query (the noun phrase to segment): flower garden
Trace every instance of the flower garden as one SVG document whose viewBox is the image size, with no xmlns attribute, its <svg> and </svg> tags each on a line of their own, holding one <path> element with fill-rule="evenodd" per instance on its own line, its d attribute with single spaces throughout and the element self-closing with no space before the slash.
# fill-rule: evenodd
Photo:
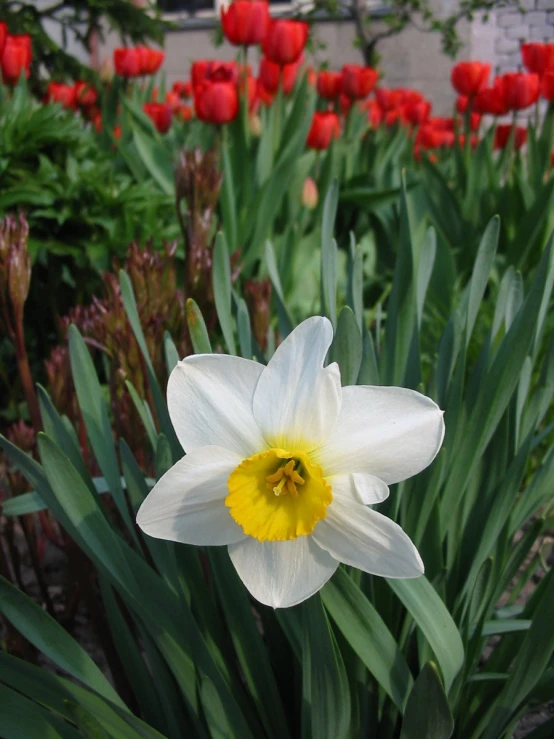
<svg viewBox="0 0 554 739">
<path fill-rule="evenodd" d="M 544 711 L 525 737 L 554 737 L 554 716 L 543 708 L 554 699 L 553 561 L 554 481 L 554 254 L 554 44 L 522 44 L 522 70 L 492 78 L 490 65 L 469 60 L 452 66 L 452 117 L 437 117 L 422 92 L 384 87 L 377 69 L 349 64 L 336 71 L 310 67 L 307 22 L 272 18 L 263 0 L 234 0 L 221 15 L 223 37 L 238 48 L 236 61 L 196 60 L 184 79 L 166 87 L 163 52 L 144 45 L 120 47 L 91 79 L 33 80 L 33 38 L 0 24 L 0 372 L 0 735 L 6 739 L 138 738 L 493 739 L 520 737 L 525 718 Z M 93 636 L 93 649 L 79 637 L 77 622 L 84 617 Z"/>
</svg>

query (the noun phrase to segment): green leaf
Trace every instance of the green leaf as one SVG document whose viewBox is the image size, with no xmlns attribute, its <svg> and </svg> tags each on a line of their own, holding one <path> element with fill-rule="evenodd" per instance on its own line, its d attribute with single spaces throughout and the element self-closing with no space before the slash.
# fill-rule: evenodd
<svg viewBox="0 0 554 739">
<path fill-rule="evenodd" d="M 75 721 L 74 707 L 79 707 L 98 720 L 101 725 L 113 736 L 123 739 L 164 739 L 161 734 L 132 714 L 91 691 L 71 681 L 8 654 L 0 650 L 0 670 L 2 681 L 22 694 L 29 697 L 58 714 Z M 21 739 L 21 731 L 15 738 Z"/>
<path fill-rule="evenodd" d="M 265 246 L 265 257 L 268 274 L 278 302 L 278 311 L 280 332 L 284 338 L 291 332 L 294 324 L 288 310 L 284 296 L 274 250 L 271 242 L 267 240 Z"/>
<path fill-rule="evenodd" d="M 0 733 L 3 739 L 54 739 L 77 739 L 83 735 L 51 713 L 32 701 L 6 686 L 0 683 L 0 703 L 2 707 L 0 714 Z"/>
<path fill-rule="evenodd" d="M 99 466 L 107 482 L 120 514 L 128 529 L 138 546 L 135 529 L 128 512 L 127 505 L 121 484 L 119 468 L 113 440 L 107 405 L 103 395 L 89 350 L 75 325 L 71 325 L 69 331 L 69 349 L 72 372 L 76 392 L 89 439 Z"/>
<path fill-rule="evenodd" d="M 322 605 L 320 597 L 316 594 L 303 604 L 303 640 L 302 644 L 303 678 L 303 733 L 307 738 L 328 739 L 340 739 L 348 736 L 350 721 L 351 707 L 349 685 L 343 660 L 334 635 Z"/>
<path fill-rule="evenodd" d="M 241 356 L 248 359 L 252 359 L 253 354 L 252 345 L 252 338 L 249 313 L 245 301 L 240 297 L 237 312 L 237 323 Z"/>
<path fill-rule="evenodd" d="M 173 169 L 170 153 L 148 117 L 134 102 L 123 96 L 124 105 L 133 113 L 133 142 L 140 157 L 146 168 L 154 180 L 165 194 L 174 196 L 175 188 Z"/>
<path fill-rule="evenodd" d="M 174 459 L 178 460 L 182 455 L 182 449 L 176 435 L 169 416 L 167 405 L 160 389 L 141 325 L 140 318 L 131 280 L 126 271 L 120 270 L 119 275 L 121 294 L 126 313 L 146 365 L 149 386 L 152 394 L 157 418 L 164 433 L 170 442 Z"/>
<path fill-rule="evenodd" d="M 454 720 L 440 679 L 432 662 L 428 662 L 424 666 L 413 685 L 408 701 L 402 724 L 400 739 L 448 739 L 452 736 L 454 729 Z"/>
<path fill-rule="evenodd" d="M 217 594 L 222 606 L 222 612 L 231 638 L 247 685 L 251 693 L 268 736 L 277 739 L 286 739 L 289 735 L 284 710 L 272 667 L 269 661 L 267 649 L 260 634 L 259 625 L 254 616 L 248 596 L 229 558 L 228 554 L 223 547 L 212 547 L 209 552 L 210 559 L 215 580 Z"/>
<path fill-rule="evenodd" d="M 403 172 L 400 218 L 400 237 L 391 293 L 388 303 L 387 310 L 385 351 L 386 367 L 386 383 L 402 386 L 406 384 L 409 366 L 410 355 L 413 349 L 417 315 L 414 274 L 416 267 L 416 258 L 413 217 L 407 191 L 405 173 Z M 419 376 L 414 376 L 412 384 L 419 384 Z M 419 373 L 419 362 L 416 362 L 416 372 Z"/>
<path fill-rule="evenodd" d="M 322 312 L 328 316 L 335 328 L 337 321 L 336 291 L 337 287 L 337 246 L 333 237 L 333 233 L 338 203 L 339 184 L 335 179 L 326 195 L 323 211 L 321 246 L 321 278 L 322 300 Z"/>
<path fill-rule="evenodd" d="M 140 706 L 141 713 L 149 724 L 156 726 L 162 731 L 166 727 L 160 703 L 156 689 L 153 689 L 153 679 L 142 657 L 140 647 L 121 610 L 114 592 L 104 576 L 100 576 L 99 581 L 106 617 L 121 664 Z M 160 676 L 156 676 L 155 686 Z"/>
<path fill-rule="evenodd" d="M 237 209 L 236 196 L 234 186 L 234 176 L 229 153 L 229 145 L 230 145 L 227 127 L 223 125 L 221 147 L 223 171 L 223 177 L 220 202 L 221 206 L 223 228 L 228 248 L 232 255 L 237 247 Z"/>
<path fill-rule="evenodd" d="M 438 661 L 444 680 L 446 691 L 449 691 L 456 676 L 462 667 L 464 659 L 464 646 L 456 625 L 442 600 L 424 575 L 415 579 L 387 579 L 387 583 L 404 605 L 426 638 Z"/>
<path fill-rule="evenodd" d="M 164 331 L 164 351 L 166 362 L 166 366 L 169 375 L 179 362 L 179 354 L 174 342 L 171 336 L 168 331 Z"/>
<path fill-rule="evenodd" d="M 358 385 L 380 385 L 379 372 L 372 336 L 367 329 L 364 330 L 362 359 L 359 374 L 357 381 Z"/>
<path fill-rule="evenodd" d="M 146 400 L 141 399 L 138 393 L 130 381 L 126 380 L 125 384 L 128 390 L 145 429 L 150 443 L 154 450 L 156 447 L 157 434 L 156 430 L 150 409 Z"/>
<path fill-rule="evenodd" d="M 359 331 L 363 333 L 364 326 L 363 305 L 363 297 L 364 279 L 363 268 L 364 252 L 360 246 L 356 246 L 354 234 L 351 232 L 350 236 L 351 240 L 350 245 L 350 264 L 348 284 L 348 303 L 352 309 L 356 318 Z"/>
<path fill-rule="evenodd" d="M 346 386 L 356 384 L 362 360 L 363 351 L 362 340 L 355 316 L 350 307 L 344 305 L 340 313 L 332 345 L 331 344 L 329 362 L 338 362 L 341 378 L 341 385 Z"/>
<path fill-rule="evenodd" d="M 421 248 L 417 273 L 416 290 L 416 305 L 418 322 L 418 326 L 421 327 L 423 316 L 423 310 L 427 291 L 433 270 L 436 252 L 436 231 L 431 227 L 427 232 Z"/>
<path fill-rule="evenodd" d="M 126 708 L 111 684 L 81 646 L 46 612 L 37 604 L 0 575 L 0 610 L 6 619 L 32 644 L 61 668 L 109 700 L 124 708 Z"/>
<path fill-rule="evenodd" d="M 38 397 L 44 431 L 55 440 L 58 445 L 65 449 L 66 453 L 74 466 L 93 493 L 95 490 L 89 472 L 85 464 L 80 450 L 74 438 L 68 430 L 53 404 L 51 399 L 47 392 L 41 385 L 37 384 Z"/>
<path fill-rule="evenodd" d="M 228 250 L 223 233 L 219 232 L 216 237 L 213 258 L 212 280 L 215 304 L 220 325 L 229 353 L 236 356 L 236 349 L 232 325 L 231 308 L 231 274 Z"/>
<path fill-rule="evenodd" d="M 468 346 L 489 278 L 498 244 L 500 225 L 500 219 L 496 215 L 488 224 L 481 240 L 474 265 L 472 276 L 469 288 L 469 294 L 465 332 L 466 347 Z"/>
<path fill-rule="evenodd" d="M 534 687 L 549 664 L 554 648 L 554 631 L 552 627 L 552 604 L 554 600 L 554 569 L 547 574 L 548 580 L 529 629 L 526 634 L 522 644 L 515 655 L 515 660 L 512 665 L 509 676 L 498 698 L 490 707 L 479 726 L 478 735 L 483 732 L 485 739 L 495 739 L 502 734 L 504 728 L 509 722 L 516 708 L 523 702 Z"/>
<path fill-rule="evenodd" d="M 212 353 L 212 350 L 209 337 L 204 319 L 198 306 L 192 298 L 188 298 L 186 302 L 186 317 L 189 330 L 195 354 Z"/>
<path fill-rule="evenodd" d="M 321 597 L 326 609 L 354 651 L 397 706 L 402 712 L 407 701 L 413 682 L 411 674 L 405 659 L 392 635 L 381 617 L 369 601 L 343 570 L 339 568 L 332 579 L 321 589 Z"/>
</svg>

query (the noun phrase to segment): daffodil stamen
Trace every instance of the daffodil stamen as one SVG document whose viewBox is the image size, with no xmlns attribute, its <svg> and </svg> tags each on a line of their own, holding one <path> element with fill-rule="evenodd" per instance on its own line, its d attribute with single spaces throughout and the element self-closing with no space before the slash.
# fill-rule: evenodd
<svg viewBox="0 0 554 739">
<path fill-rule="evenodd" d="M 285 464 L 281 466 L 276 472 L 266 477 L 266 484 L 268 488 L 272 489 L 275 496 L 279 496 L 284 495 L 288 492 L 292 497 L 296 498 L 299 496 L 295 485 L 303 485 L 305 481 L 295 469 L 296 460 L 292 459 Z"/>
</svg>

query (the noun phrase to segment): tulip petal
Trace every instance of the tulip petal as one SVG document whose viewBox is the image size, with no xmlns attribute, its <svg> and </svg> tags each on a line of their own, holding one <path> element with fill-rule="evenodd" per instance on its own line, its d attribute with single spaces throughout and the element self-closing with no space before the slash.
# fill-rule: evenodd
<svg viewBox="0 0 554 739">
<path fill-rule="evenodd" d="M 228 493 L 227 481 L 231 472 L 241 462 L 241 457 L 227 450 L 213 446 L 195 450 L 180 460 L 161 477 L 140 507 L 137 516 L 137 523 L 144 532 L 153 537 L 197 545 L 222 545 L 238 542 L 245 538 L 241 529 L 232 518 L 224 502 Z"/>
<path fill-rule="evenodd" d="M 321 588 L 335 572 L 339 563 L 331 555 L 319 548 L 310 536 L 302 536 L 292 540 L 275 542 L 262 542 L 249 538 L 240 543 L 229 546 L 230 557 L 244 585 L 259 602 L 274 608 L 293 606 L 307 599 Z"/>
<path fill-rule="evenodd" d="M 372 505 L 380 503 L 387 499 L 389 495 L 389 488 L 382 480 L 372 475 L 360 473 L 349 473 L 327 477 L 327 481 L 331 486 L 333 497 L 338 496 L 365 505 Z"/>
<path fill-rule="evenodd" d="M 254 416 L 269 445 L 286 449 L 298 449 L 309 451 L 326 439 L 334 425 L 339 412 L 341 400 L 340 373 L 336 363 L 324 368 L 323 363 L 333 337 L 331 322 L 321 317 L 313 317 L 301 323 L 281 344 L 261 374 L 254 396 L 253 405 Z"/>
<path fill-rule="evenodd" d="M 334 498 L 328 509 L 328 516 L 317 525 L 312 537 L 316 543 L 339 561 L 375 575 L 391 578 L 415 578 L 423 574 L 424 566 L 418 551 L 410 539 L 396 523 L 371 508 L 342 499 Z"/>
<path fill-rule="evenodd" d="M 406 479 L 418 473 L 431 463 L 441 446 L 444 434 L 443 413 L 432 400 L 415 391 L 398 387 L 350 386 L 342 389 L 342 406 L 336 423 L 328 440 L 311 455 L 313 460 L 322 466 L 325 475 L 330 476 L 347 472 L 362 472 L 376 476 L 389 485 Z"/>
<path fill-rule="evenodd" d="M 264 366 L 248 359 L 224 355 L 206 354 L 188 357 L 180 362 L 173 370 L 168 381 L 167 396 L 169 413 L 178 438 L 185 451 L 189 452 L 196 448 L 208 445 L 216 445 L 240 454 L 244 458 L 264 450 L 267 446 L 252 414 L 252 401 L 255 389 Z"/>
</svg>

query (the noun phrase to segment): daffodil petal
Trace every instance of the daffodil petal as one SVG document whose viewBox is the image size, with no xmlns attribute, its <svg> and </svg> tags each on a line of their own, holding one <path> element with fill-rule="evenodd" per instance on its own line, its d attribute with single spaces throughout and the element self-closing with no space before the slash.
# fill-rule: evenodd
<svg viewBox="0 0 554 739">
<path fill-rule="evenodd" d="M 328 440 L 310 456 L 322 467 L 326 476 L 350 472 L 368 473 L 379 478 L 389 485 L 406 479 L 418 473 L 431 463 L 441 446 L 444 434 L 443 413 L 431 399 L 413 390 L 395 387 L 361 386 L 350 386 L 342 389 L 342 405 L 337 421 Z"/>
<path fill-rule="evenodd" d="M 382 480 L 372 475 L 360 473 L 347 474 L 337 475 L 327 478 L 327 482 L 330 484 L 333 497 L 337 495 L 365 505 L 372 505 L 380 503 L 387 499 L 389 495 L 389 488 Z"/>
<path fill-rule="evenodd" d="M 230 515 L 224 501 L 228 492 L 227 483 L 229 475 L 240 460 L 240 456 L 221 448 L 211 446 L 195 450 L 180 460 L 161 477 L 142 504 L 137 515 L 137 523 L 144 532 L 153 537 L 197 545 L 222 545 L 241 541 L 245 535 Z"/>
<path fill-rule="evenodd" d="M 289 607 L 304 601 L 320 589 L 334 573 L 339 563 L 329 554 L 317 546 L 311 537 L 303 536 L 290 541 L 262 542 L 249 538 L 240 543 L 229 546 L 230 557 L 243 583 L 257 601 L 274 608 Z"/>
<path fill-rule="evenodd" d="M 375 575 L 391 578 L 415 578 L 423 574 L 424 568 L 420 555 L 411 540 L 396 523 L 371 508 L 334 497 L 326 518 L 318 523 L 312 537 L 318 545 L 339 561 Z"/>
<path fill-rule="evenodd" d="M 309 451 L 326 439 L 334 425 L 339 412 L 341 400 L 340 373 L 336 363 L 324 368 L 323 364 L 333 337 L 332 326 L 326 318 L 312 317 L 299 325 L 280 345 L 261 375 L 254 395 L 253 410 L 256 420 L 270 446 Z"/>
<path fill-rule="evenodd" d="M 167 396 L 169 413 L 179 441 L 187 453 L 199 447 L 214 444 L 238 453 L 244 458 L 261 451 L 267 447 L 253 415 L 252 404 L 255 389 L 264 366 L 254 361 L 226 355 L 207 354 L 187 357 L 174 368 L 168 381 Z"/>
</svg>

